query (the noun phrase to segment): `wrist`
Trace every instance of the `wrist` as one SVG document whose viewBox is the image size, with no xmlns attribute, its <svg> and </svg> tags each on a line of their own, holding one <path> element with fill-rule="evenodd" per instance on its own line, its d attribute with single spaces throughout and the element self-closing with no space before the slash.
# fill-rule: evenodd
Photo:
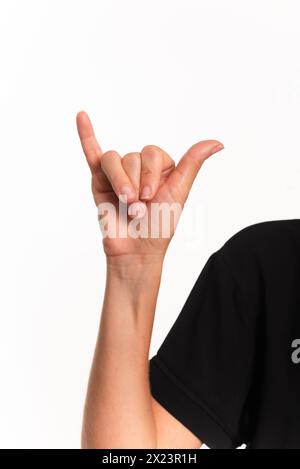
<svg viewBox="0 0 300 469">
<path fill-rule="evenodd" d="M 164 259 L 164 255 L 160 254 L 148 254 L 144 255 L 126 254 L 127 255 L 115 256 L 106 256 L 107 272 L 108 274 L 117 276 L 124 279 L 129 278 L 138 277 L 142 275 L 148 276 L 156 275 L 159 271 L 161 274 Z"/>
<path fill-rule="evenodd" d="M 109 311 L 111 321 L 115 320 L 122 323 L 122 336 L 125 341 L 134 334 L 135 340 L 141 343 L 142 349 L 147 353 L 149 346 L 152 326 L 160 284 L 161 278 L 163 258 L 133 258 L 127 255 L 125 259 L 107 258 L 107 273 L 105 294 L 105 298 L 104 302 L 105 306 L 104 311 Z"/>
<path fill-rule="evenodd" d="M 118 291 L 124 297 L 137 299 L 141 297 L 148 301 L 151 297 L 156 298 L 159 289 L 163 264 L 163 258 L 155 256 L 147 257 L 147 259 L 144 257 L 126 256 L 121 259 L 120 256 L 113 258 L 107 258 L 107 286 L 113 286 L 115 292 Z"/>
</svg>

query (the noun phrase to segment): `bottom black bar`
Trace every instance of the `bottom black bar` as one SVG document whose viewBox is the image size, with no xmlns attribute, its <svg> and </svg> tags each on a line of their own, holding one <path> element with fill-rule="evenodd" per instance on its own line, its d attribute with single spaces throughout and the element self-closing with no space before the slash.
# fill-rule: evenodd
<svg viewBox="0 0 300 469">
<path fill-rule="evenodd" d="M 176 450 L 172 449 L 154 450 L 133 449 L 123 450 L 73 450 L 55 449 L 51 450 L 47 449 L 18 449 L 14 450 L 10 449 L 0 450 L 0 463 L 6 461 L 20 463 L 24 464 L 30 462 L 31 466 L 37 463 L 41 468 L 46 464 L 60 464 L 68 466 L 83 467 L 88 467 L 107 466 L 113 464 L 121 464 L 123 467 L 132 468 L 143 465 L 149 466 L 158 464 L 167 465 L 175 464 L 176 465 L 193 465 L 198 464 L 211 454 L 217 452 L 209 450 Z"/>
</svg>

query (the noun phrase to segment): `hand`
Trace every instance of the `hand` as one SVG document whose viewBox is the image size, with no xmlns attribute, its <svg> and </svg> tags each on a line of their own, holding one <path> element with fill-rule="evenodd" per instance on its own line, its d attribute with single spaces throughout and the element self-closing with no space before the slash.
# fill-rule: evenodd
<svg viewBox="0 0 300 469">
<path fill-rule="evenodd" d="M 97 141 L 88 115 L 83 111 L 77 114 L 77 127 L 83 150 L 90 168 L 92 177 L 92 191 L 97 208 L 104 203 L 112 203 L 117 215 L 117 231 L 115 237 L 105 237 L 103 241 L 105 252 L 109 259 L 133 259 L 142 261 L 157 258 L 162 260 L 176 227 L 176 222 L 171 226 L 167 236 L 163 236 L 161 226 L 159 230 L 159 236 L 155 238 L 151 237 L 150 232 L 151 223 L 153 223 L 153 215 L 151 218 L 151 204 L 156 203 L 176 204 L 183 208 L 194 180 L 204 161 L 210 156 L 223 148 L 222 144 L 215 140 L 209 140 L 196 143 L 186 152 L 177 165 L 165 151 L 154 145 L 145 146 L 141 152 L 128 153 L 122 159 L 116 151 L 108 151 L 103 153 Z M 119 237 L 120 230 L 130 229 L 134 218 L 134 228 L 138 224 L 142 229 L 148 226 L 149 236 L 135 238 L 131 236 Z M 128 211 L 125 216 L 120 216 L 120 199 L 126 195 Z"/>
</svg>

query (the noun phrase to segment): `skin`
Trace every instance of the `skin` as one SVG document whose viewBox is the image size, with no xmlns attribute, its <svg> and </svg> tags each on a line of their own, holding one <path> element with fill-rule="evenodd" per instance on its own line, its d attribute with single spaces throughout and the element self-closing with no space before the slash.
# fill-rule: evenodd
<svg viewBox="0 0 300 469">
<path fill-rule="evenodd" d="M 202 442 L 166 410 L 151 396 L 148 376 L 149 364 L 149 351 L 155 311 L 165 254 L 175 230 L 173 225 L 169 238 L 103 238 L 103 245 L 106 256 L 106 285 L 97 341 L 89 380 L 83 420 L 82 448 L 177 448 L 199 448 Z M 193 183 L 204 161 L 210 156 L 224 147 L 219 141 L 209 140 L 196 143 L 186 152 L 177 165 L 165 151 L 154 145 L 147 145 L 139 152 L 128 153 L 122 157 L 115 151 L 103 152 L 97 141 L 88 115 L 83 111 L 77 114 L 77 127 L 82 147 L 91 171 L 93 196 L 97 206 L 102 202 L 112 202 L 118 211 L 120 194 L 127 194 L 128 217 L 118 222 L 126 225 L 131 219 L 142 214 L 134 208 L 149 209 L 144 216 L 149 216 L 150 202 L 178 202 L 183 208 Z"/>
</svg>

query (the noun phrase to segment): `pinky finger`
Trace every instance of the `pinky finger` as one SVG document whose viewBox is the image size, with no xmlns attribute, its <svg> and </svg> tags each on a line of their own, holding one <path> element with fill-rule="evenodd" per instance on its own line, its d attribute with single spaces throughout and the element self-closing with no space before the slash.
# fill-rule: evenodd
<svg viewBox="0 0 300 469">
<path fill-rule="evenodd" d="M 100 158 L 102 154 L 102 151 L 99 145 L 95 136 L 92 124 L 89 117 L 87 113 L 82 111 L 77 114 L 76 118 L 77 128 L 83 151 L 85 155 L 90 168 L 93 173 L 99 168 L 100 164 Z"/>
</svg>

